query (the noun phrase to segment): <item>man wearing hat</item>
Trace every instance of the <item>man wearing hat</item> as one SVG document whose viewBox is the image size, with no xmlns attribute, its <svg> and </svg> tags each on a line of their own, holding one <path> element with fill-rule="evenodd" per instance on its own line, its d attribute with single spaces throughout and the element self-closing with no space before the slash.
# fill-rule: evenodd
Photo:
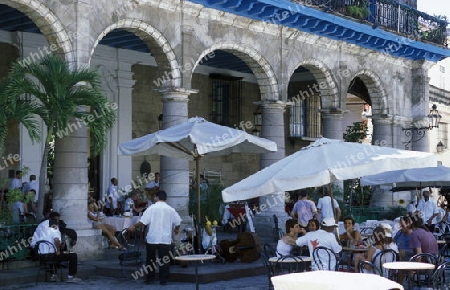
<svg viewBox="0 0 450 290">
<path fill-rule="evenodd" d="M 421 214 L 423 221 L 423 223 L 427 226 L 430 231 L 430 232 L 434 232 L 435 224 L 436 226 L 437 221 L 436 217 L 440 215 L 439 209 L 437 205 L 437 203 L 434 199 L 430 199 L 430 191 L 425 189 L 422 193 L 423 199 L 420 200 L 418 204 L 417 209 Z"/>
<path fill-rule="evenodd" d="M 77 274 L 77 261 L 78 261 L 76 253 L 63 253 L 61 252 L 63 245 L 61 237 L 61 233 L 59 227 L 59 213 L 53 212 L 49 214 L 49 219 L 41 222 L 36 229 L 32 237 L 31 246 L 34 248 L 39 241 L 46 241 L 54 245 L 54 249 L 50 249 L 42 245 L 39 250 L 41 254 L 56 254 L 54 255 L 49 255 L 48 259 L 59 261 L 69 261 L 69 271 L 66 282 L 78 282 L 82 280 L 74 276 Z M 57 276 L 54 272 L 50 279 L 52 281 L 57 281 Z"/>
<path fill-rule="evenodd" d="M 322 221 L 321 225 L 321 229 L 314 231 L 306 233 L 304 229 L 300 231 L 307 234 L 298 238 L 296 242 L 297 246 L 308 246 L 311 258 L 313 258 L 313 253 L 314 249 L 320 246 L 328 248 L 334 251 L 337 255 L 342 249 L 338 242 L 336 237 L 334 233 L 335 227 L 339 226 L 335 222 L 334 218 L 327 218 Z M 336 264 L 336 260 L 330 262 L 328 255 L 320 255 L 319 258 L 323 264 L 323 268 L 319 269 L 318 265 L 313 261 L 311 266 L 313 270 L 335 270 L 333 269 L 328 269 L 328 264 L 332 267 Z"/>
</svg>

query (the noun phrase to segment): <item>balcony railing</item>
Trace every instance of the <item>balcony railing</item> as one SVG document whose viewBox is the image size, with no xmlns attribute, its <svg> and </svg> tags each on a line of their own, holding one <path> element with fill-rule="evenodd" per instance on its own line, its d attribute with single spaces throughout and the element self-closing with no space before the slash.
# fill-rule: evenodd
<svg viewBox="0 0 450 290">
<path fill-rule="evenodd" d="M 404 35 L 411 39 L 422 41 L 426 41 L 447 47 L 446 32 L 447 21 L 427 14 L 419 11 L 411 7 L 392 0 L 291 0 L 292 2 L 299 3 L 315 8 L 322 9 L 328 13 L 334 12 L 370 23 L 375 27 L 379 26 L 384 28 Z"/>
</svg>

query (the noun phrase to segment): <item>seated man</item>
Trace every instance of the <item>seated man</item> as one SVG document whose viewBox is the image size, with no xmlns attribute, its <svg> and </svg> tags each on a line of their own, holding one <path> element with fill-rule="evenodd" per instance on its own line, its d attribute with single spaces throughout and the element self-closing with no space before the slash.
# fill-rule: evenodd
<svg viewBox="0 0 450 290">
<path fill-rule="evenodd" d="M 307 232 L 302 228 L 299 233 L 306 234 L 298 238 L 296 242 L 297 246 L 308 246 L 311 258 L 315 258 L 313 256 L 314 249 L 321 246 L 331 249 L 335 254 L 339 254 L 343 248 L 339 244 L 336 237 L 334 233 L 335 228 L 337 225 L 334 218 L 327 218 L 322 221 L 321 225 L 321 229 L 314 231 Z M 334 266 L 338 261 L 332 257 L 330 257 L 334 260 L 329 261 L 328 256 L 322 255 L 320 259 L 323 265 L 323 269 L 320 269 L 320 266 L 313 261 L 311 267 L 312 265 L 312 270 L 334 270 Z M 328 268 L 330 264 L 331 269 Z"/>
<path fill-rule="evenodd" d="M 124 215 L 126 212 L 130 212 L 132 216 L 133 215 L 139 215 L 140 212 L 144 210 L 144 208 L 142 207 L 136 207 L 135 202 L 139 199 L 139 195 L 137 192 L 133 192 L 126 200 L 124 204 L 124 209 L 123 207 Z"/>
<path fill-rule="evenodd" d="M 286 233 L 278 242 L 276 250 L 277 252 L 277 256 L 287 256 L 292 254 L 292 251 L 296 245 L 296 241 L 298 237 L 298 235 L 300 231 L 300 227 L 297 219 L 290 219 L 286 221 Z"/>
<path fill-rule="evenodd" d="M 77 254 L 73 253 L 60 253 L 63 246 L 61 239 L 61 233 L 58 226 L 58 221 L 55 217 L 56 215 L 52 215 L 49 219 L 41 222 L 36 229 L 32 237 L 31 246 L 35 247 L 37 242 L 43 240 L 49 242 L 53 244 L 57 252 L 55 252 L 48 248 L 43 246 L 39 249 L 41 254 L 57 254 L 55 255 L 49 255 L 48 258 L 52 260 L 61 261 L 69 261 L 69 271 L 66 282 L 78 282 L 82 280 L 80 278 L 74 277 L 77 272 Z M 50 280 L 56 281 L 57 277 L 54 272 Z M 55 213 L 57 214 L 59 218 L 59 214 Z"/>
</svg>

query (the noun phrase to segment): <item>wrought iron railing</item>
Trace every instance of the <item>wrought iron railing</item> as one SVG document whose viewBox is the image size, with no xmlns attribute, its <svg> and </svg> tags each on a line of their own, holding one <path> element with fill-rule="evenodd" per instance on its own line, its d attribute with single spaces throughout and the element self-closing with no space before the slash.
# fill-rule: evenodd
<svg viewBox="0 0 450 290">
<path fill-rule="evenodd" d="M 426 41 L 436 44 L 445 46 L 447 45 L 446 34 L 447 21 L 427 14 L 393 0 L 291 0 L 292 2 L 299 3 L 315 8 L 322 9 L 326 12 L 336 12 L 362 21 L 366 21 L 374 26 L 382 27 L 402 34 L 413 40 Z"/>
<path fill-rule="evenodd" d="M 14 260 L 26 260 L 30 255 L 30 242 L 37 225 L 33 224 L 21 224 L 19 225 L 2 225 L 0 228 L 0 263 L 2 262 Z"/>
</svg>

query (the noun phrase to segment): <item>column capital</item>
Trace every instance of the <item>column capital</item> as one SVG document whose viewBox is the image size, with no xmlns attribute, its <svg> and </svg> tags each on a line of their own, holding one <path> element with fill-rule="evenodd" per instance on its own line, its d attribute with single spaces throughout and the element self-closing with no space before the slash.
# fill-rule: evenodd
<svg viewBox="0 0 450 290">
<path fill-rule="evenodd" d="M 168 86 L 170 87 L 164 87 L 157 89 L 153 90 L 156 92 L 162 95 L 162 101 L 165 102 L 173 102 L 171 101 L 180 102 L 188 102 L 189 100 L 188 98 L 190 94 L 193 94 L 198 92 L 198 90 L 190 89 L 179 88 Z"/>
<path fill-rule="evenodd" d="M 396 116 L 395 116 L 388 114 L 375 114 L 373 115 L 372 116 L 372 122 L 378 124 L 391 124 L 393 123 Z"/>
<path fill-rule="evenodd" d="M 260 105 L 262 108 L 269 109 L 278 109 L 284 111 L 286 107 L 292 105 L 292 103 L 290 102 L 285 102 L 277 100 L 260 100 L 262 101 L 252 102 L 256 105 Z"/>
<path fill-rule="evenodd" d="M 336 116 L 343 117 L 343 115 L 349 112 L 349 110 L 340 108 L 330 108 L 326 109 L 321 109 L 317 111 L 322 114 L 323 117 L 329 117 Z"/>
<path fill-rule="evenodd" d="M 413 119 L 409 117 L 399 116 L 392 116 L 392 124 L 401 126 L 402 127 L 406 127 L 407 125 L 408 124 L 413 122 Z"/>
</svg>

